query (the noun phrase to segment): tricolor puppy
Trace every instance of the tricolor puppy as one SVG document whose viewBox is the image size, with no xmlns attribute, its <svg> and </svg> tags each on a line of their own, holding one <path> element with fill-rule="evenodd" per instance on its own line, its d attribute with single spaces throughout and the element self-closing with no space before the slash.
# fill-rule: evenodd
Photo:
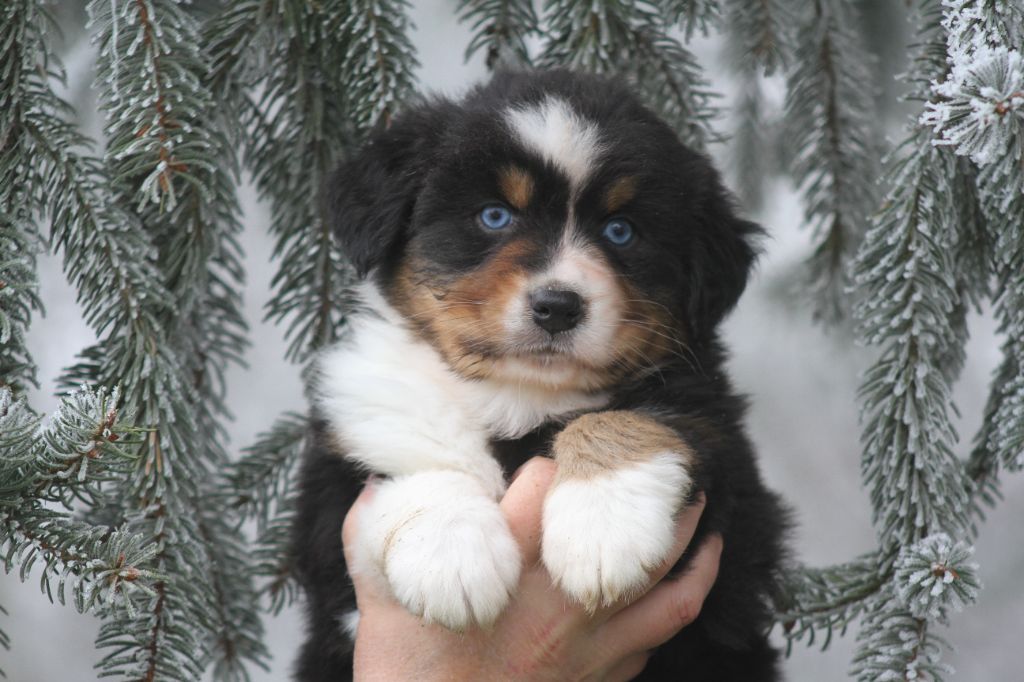
<svg viewBox="0 0 1024 682">
<path fill-rule="evenodd" d="M 458 102 L 440 98 L 411 106 L 338 170 L 328 186 L 328 219 L 363 280 L 344 340 L 320 356 L 315 387 L 316 434 L 305 462 L 294 543 L 297 566 L 308 597 L 311 630 L 297 672 L 301 680 L 339 680 L 351 675 L 352 636 L 359 623 L 347 570 L 377 578 L 410 612 L 455 630 L 492 623 L 510 602 L 521 570 L 519 550 L 498 508 L 510 472 L 531 456 L 547 451 L 559 467 L 544 507 L 542 557 L 556 585 L 589 610 L 623 599 L 645 587 L 648 570 L 667 560 L 677 515 L 700 489 L 708 502 L 693 549 L 709 531 L 725 536 L 719 578 L 697 621 L 656 652 L 642 676 L 647 680 L 776 680 L 775 653 L 765 641 L 771 618 L 766 603 L 779 565 L 785 514 L 763 485 L 741 423 L 744 407 L 723 372 L 723 353 L 715 329 L 742 292 L 755 254 L 751 242 L 761 230 L 735 216 L 728 196 L 707 158 L 684 147 L 670 128 L 613 81 L 563 72 L 499 75 Z M 384 477 L 360 521 L 359 546 L 350 549 L 356 565 L 345 567 L 340 540 L 341 523 L 368 473 Z"/>
</svg>

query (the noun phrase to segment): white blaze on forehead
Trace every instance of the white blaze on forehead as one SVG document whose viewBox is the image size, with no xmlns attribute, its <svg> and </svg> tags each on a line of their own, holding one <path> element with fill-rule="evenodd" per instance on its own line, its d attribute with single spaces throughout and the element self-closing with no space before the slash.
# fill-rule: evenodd
<svg viewBox="0 0 1024 682">
<path fill-rule="evenodd" d="M 565 100 L 549 96 L 539 104 L 523 108 L 510 109 L 506 113 L 506 119 L 513 132 L 525 148 L 538 154 L 544 159 L 561 170 L 567 175 L 574 190 L 578 190 L 591 172 L 601 151 L 600 135 L 597 126 L 578 115 Z"/>
</svg>

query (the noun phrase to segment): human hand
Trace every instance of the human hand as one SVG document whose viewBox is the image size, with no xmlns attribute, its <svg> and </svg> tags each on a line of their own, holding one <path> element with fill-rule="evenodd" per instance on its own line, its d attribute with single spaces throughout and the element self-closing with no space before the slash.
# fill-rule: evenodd
<svg viewBox="0 0 1024 682">
<path fill-rule="evenodd" d="M 537 457 L 526 463 L 499 504 L 522 551 L 524 568 L 515 598 L 493 627 L 456 633 L 437 625 L 426 624 L 399 605 L 376 580 L 353 574 L 360 617 L 355 644 L 354 673 L 357 682 L 377 682 L 414 679 L 429 682 L 445 680 L 628 680 L 642 672 L 652 649 L 665 642 L 694 620 L 717 575 L 722 543 L 718 535 L 709 536 L 696 554 L 685 576 L 659 583 L 682 554 L 692 538 L 704 506 L 703 497 L 681 513 L 677 526 L 676 544 L 666 563 L 651 572 L 648 592 L 590 614 L 555 587 L 540 560 L 541 522 L 544 498 L 557 468 L 553 460 Z M 356 518 L 374 490 L 370 483 L 347 515 L 343 529 L 344 547 L 353 546 L 357 529 Z"/>
</svg>

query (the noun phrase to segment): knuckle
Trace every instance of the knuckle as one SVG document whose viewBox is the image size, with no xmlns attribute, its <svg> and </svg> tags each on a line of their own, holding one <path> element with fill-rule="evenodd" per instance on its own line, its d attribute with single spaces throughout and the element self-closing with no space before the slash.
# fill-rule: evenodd
<svg viewBox="0 0 1024 682">
<path fill-rule="evenodd" d="M 678 627 L 684 627 L 690 624 L 696 620 L 700 613 L 702 605 L 700 600 L 687 592 L 682 592 L 674 595 L 670 603 L 670 616 L 673 623 Z"/>
</svg>

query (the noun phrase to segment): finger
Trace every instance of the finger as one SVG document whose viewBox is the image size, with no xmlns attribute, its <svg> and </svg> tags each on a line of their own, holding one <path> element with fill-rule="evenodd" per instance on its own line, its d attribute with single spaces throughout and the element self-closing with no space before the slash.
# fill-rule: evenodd
<svg viewBox="0 0 1024 682">
<path fill-rule="evenodd" d="M 357 601 L 361 609 L 367 600 L 377 600 L 385 598 L 376 587 L 373 581 L 366 578 L 358 568 L 357 563 L 354 559 L 354 549 L 358 541 L 359 523 L 359 517 L 365 510 L 376 491 L 377 483 L 370 479 L 366 484 L 344 519 L 341 533 L 343 549 L 346 565 L 356 591 Z"/>
<path fill-rule="evenodd" d="M 543 457 L 534 457 L 521 467 L 500 503 L 500 507 L 521 550 L 525 567 L 533 565 L 539 560 L 543 509 L 543 501 L 554 477 L 557 467 L 553 460 Z"/>
<path fill-rule="evenodd" d="M 612 660 L 619 656 L 650 650 L 665 642 L 696 619 L 704 602 L 717 577 L 722 546 L 721 535 L 714 534 L 707 537 L 696 554 L 686 574 L 680 577 L 660 583 L 639 600 L 612 617 L 601 628 L 596 639 L 598 650 L 605 649 Z"/>
<path fill-rule="evenodd" d="M 642 672 L 646 665 L 650 656 L 650 652 L 638 652 L 630 655 L 615 664 L 602 679 L 608 682 L 626 682 L 635 678 Z"/>
<path fill-rule="evenodd" d="M 342 525 L 342 540 L 346 561 L 351 563 L 350 551 L 350 547 L 354 546 L 357 537 L 358 529 L 358 524 L 357 522 L 360 511 L 372 498 L 376 490 L 377 482 L 371 478 L 366 483 L 347 513 Z"/>
</svg>

